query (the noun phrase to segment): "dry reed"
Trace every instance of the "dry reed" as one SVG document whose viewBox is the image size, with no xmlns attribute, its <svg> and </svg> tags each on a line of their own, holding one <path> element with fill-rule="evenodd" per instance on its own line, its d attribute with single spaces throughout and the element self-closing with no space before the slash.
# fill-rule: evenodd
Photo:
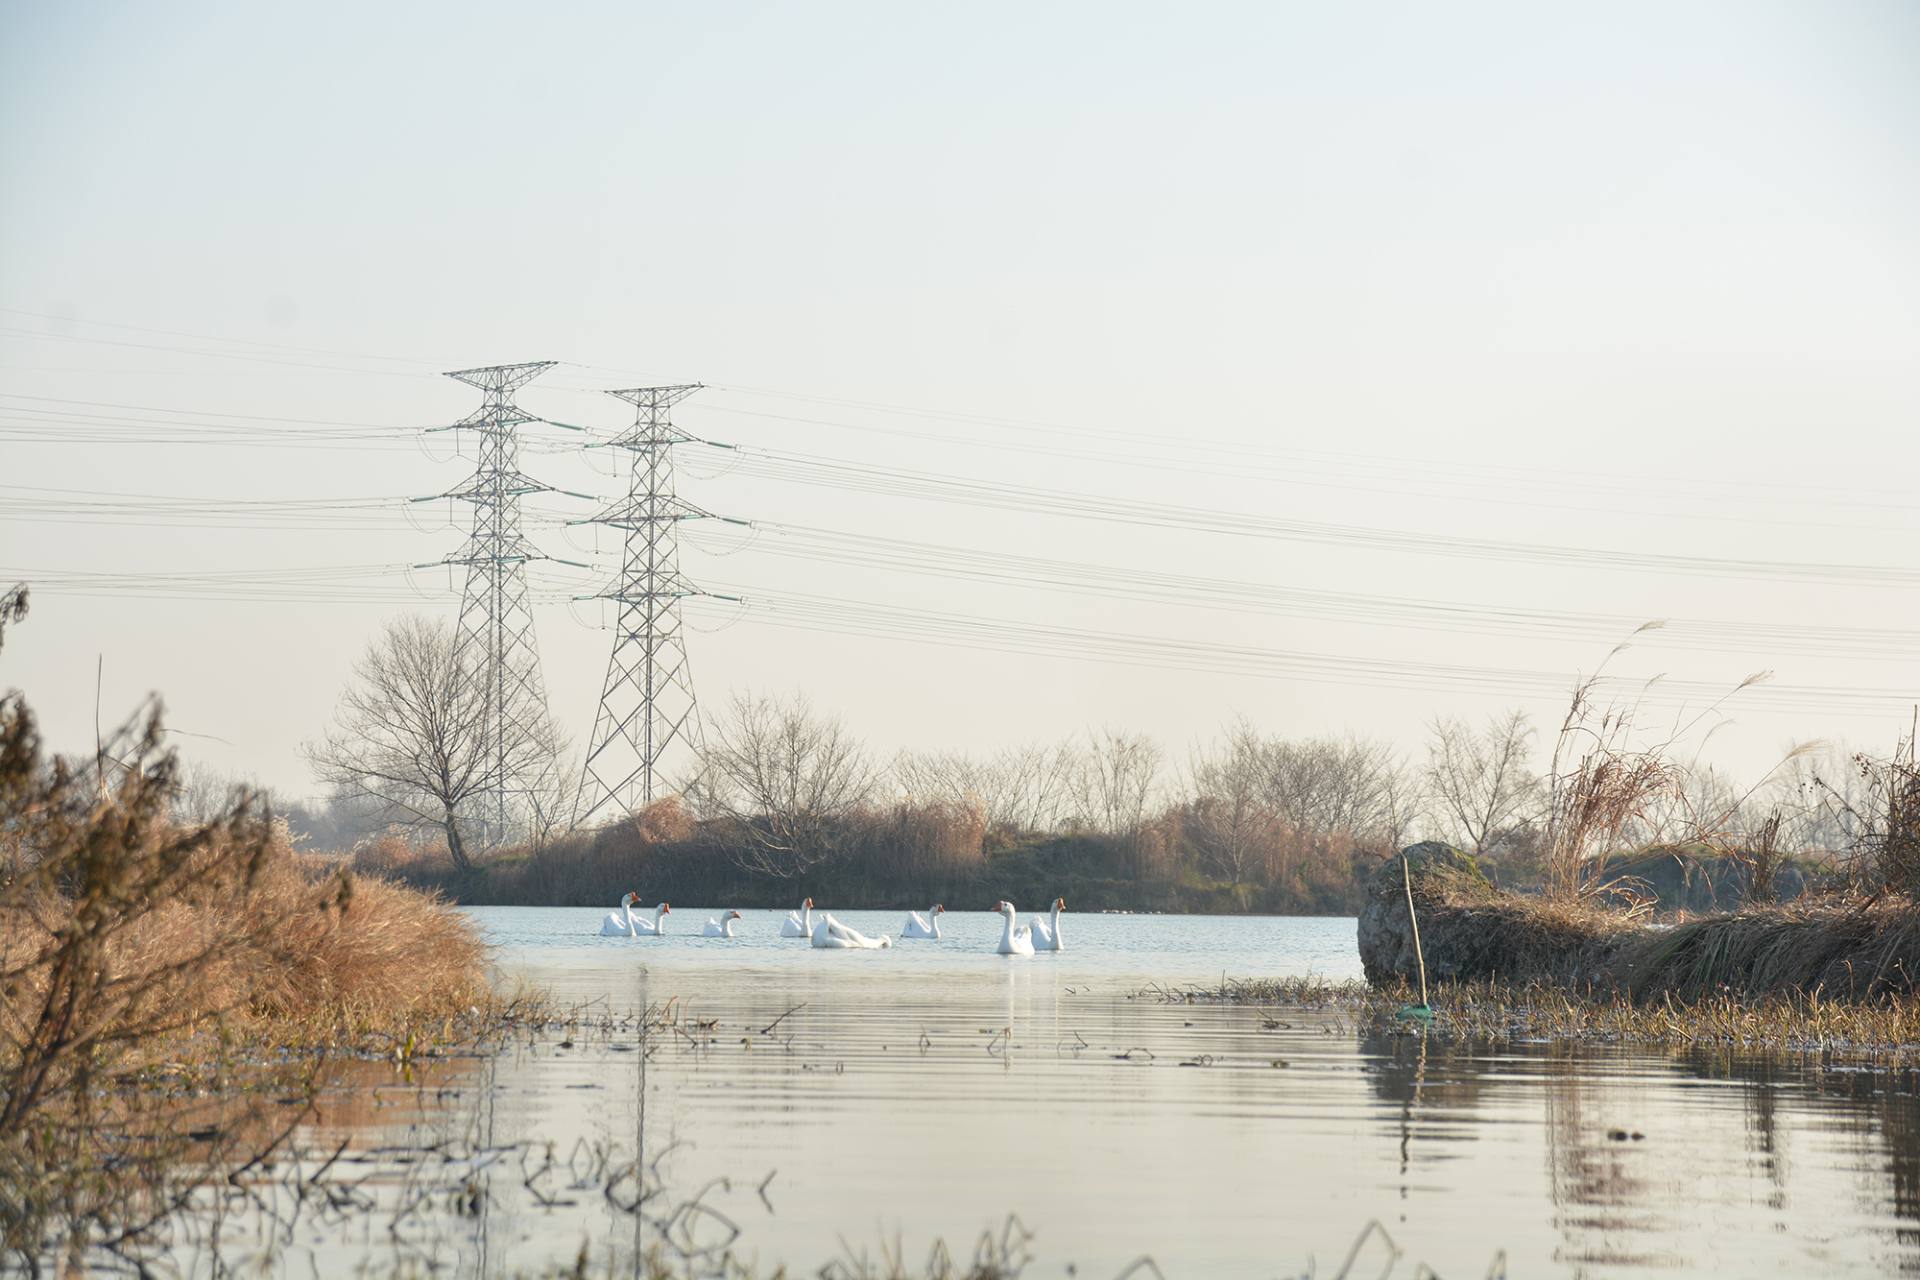
<svg viewBox="0 0 1920 1280">
<path fill-rule="evenodd" d="M 1757 1053 L 1819 1053 L 1835 1059 L 1887 1067 L 1920 1063 L 1920 998 L 1908 996 L 1863 1002 L 1829 999 L 1817 994 L 1782 992 L 1755 999 L 1720 991 L 1689 1001 L 1664 992 L 1659 999 L 1635 1001 L 1622 994 L 1580 994 L 1560 985 L 1484 979 L 1436 984 L 1430 996 L 1435 1015 L 1430 1034 L 1488 1041 L 1625 1044 L 1671 1047 L 1713 1047 Z M 1402 1032 L 1406 1026 L 1395 1016 L 1413 993 L 1403 985 L 1376 989 L 1363 983 L 1294 978 L 1271 980 L 1228 980 L 1215 987 L 1150 988 L 1143 994 L 1179 1003 L 1221 1003 L 1301 1009 L 1342 1015 L 1365 1026 Z"/>
<path fill-rule="evenodd" d="M 413 1053 L 419 1029 L 487 1000 L 479 939 L 453 909 L 420 893 L 346 872 L 309 876 L 258 799 L 241 793 L 213 823 L 181 826 L 170 816 L 180 780 L 177 759 L 163 747 L 157 710 L 104 745 L 89 769 L 43 758 L 32 717 L 18 696 L 0 700 L 0 1254 L 34 1267 L 57 1253 L 69 1262 L 107 1256 L 137 1268 L 143 1241 L 189 1201 L 202 1178 L 258 1165 L 287 1137 L 304 1111 L 191 1126 L 181 1108 L 253 1106 L 235 1083 L 247 1074 L 299 1092 L 318 1065 L 290 1063 L 282 1051 L 291 1046 L 368 1048 L 405 1034 L 403 1054 Z M 209 1103 L 190 1101 L 201 1087 L 213 1088 Z"/>
</svg>

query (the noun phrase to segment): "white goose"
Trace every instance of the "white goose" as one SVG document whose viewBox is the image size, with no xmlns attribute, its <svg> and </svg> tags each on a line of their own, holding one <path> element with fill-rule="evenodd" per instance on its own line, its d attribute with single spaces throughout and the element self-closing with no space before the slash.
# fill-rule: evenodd
<svg viewBox="0 0 1920 1280">
<path fill-rule="evenodd" d="M 813 931 L 812 913 L 813 901 L 810 897 L 804 900 L 801 910 L 790 912 L 782 928 L 781 937 L 811 938 Z"/>
<path fill-rule="evenodd" d="M 996 903 L 994 909 L 1002 914 L 1005 920 L 1003 933 L 996 949 L 999 955 L 1033 956 L 1035 950 L 1030 928 L 1016 926 L 1017 913 L 1013 904 L 1003 900 Z"/>
<path fill-rule="evenodd" d="M 709 918 L 703 930 L 703 937 L 713 937 L 734 938 L 733 921 L 743 918 L 739 910 L 731 910 L 722 918 Z"/>
<path fill-rule="evenodd" d="M 1051 922 L 1036 915 L 1030 928 L 1033 945 L 1036 951 L 1063 951 L 1064 945 L 1060 931 L 1060 914 L 1064 906 L 1064 899 L 1057 897 L 1052 904 Z"/>
<path fill-rule="evenodd" d="M 843 925 L 827 913 L 823 913 L 815 925 L 811 938 L 811 946 L 821 949 L 875 949 L 890 948 L 892 944 L 890 937 L 883 935 L 878 938 L 869 938 L 848 926 Z"/>
<path fill-rule="evenodd" d="M 636 893 L 629 893 L 622 900 L 622 912 L 611 913 L 602 924 L 601 936 L 660 936 L 664 931 L 662 916 L 671 912 L 669 904 L 660 902 L 654 909 L 652 921 L 635 918 L 632 907 L 640 900 Z"/>
<path fill-rule="evenodd" d="M 937 940 L 941 938 L 938 917 L 946 911 L 942 904 L 935 903 L 928 911 L 924 918 L 920 913 L 909 911 L 902 932 L 902 938 L 930 939 Z"/>
</svg>

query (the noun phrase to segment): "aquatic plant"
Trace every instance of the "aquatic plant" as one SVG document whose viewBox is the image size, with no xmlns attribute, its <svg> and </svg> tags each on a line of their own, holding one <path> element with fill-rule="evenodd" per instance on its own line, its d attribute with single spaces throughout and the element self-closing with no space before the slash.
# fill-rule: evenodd
<svg viewBox="0 0 1920 1280">
<path fill-rule="evenodd" d="M 1417 1034 L 1490 1041 L 1621 1043 L 1693 1048 L 1708 1047 L 1762 1054 L 1810 1054 L 1888 1069 L 1920 1064 L 1920 997 L 1908 996 L 1863 1002 L 1834 999 L 1820 994 L 1783 991 L 1753 999 L 1721 989 L 1689 999 L 1665 991 L 1659 998 L 1637 1001 L 1619 992 L 1580 992 L 1552 983 L 1480 979 L 1439 983 L 1430 991 L 1435 1018 Z M 1220 1003 L 1338 1014 L 1355 1023 L 1399 1034 L 1413 1034 L 1396 1015 L 1414 993 L 1406 985 L 1378 988 L 1356 981 L 1338 982 L 1308 977 L 1276 979 L 1229 979 L 1212 986 L 1152 986 L 1141 996 L 1176 1003 Z"/>
</svg>

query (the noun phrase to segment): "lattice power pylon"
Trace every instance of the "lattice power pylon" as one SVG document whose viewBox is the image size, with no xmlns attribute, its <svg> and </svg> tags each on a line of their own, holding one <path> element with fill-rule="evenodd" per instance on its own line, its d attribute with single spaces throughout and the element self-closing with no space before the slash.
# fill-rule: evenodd
<svg viewBox="0 0 1920 1280">
<path fill-rule="evenodd" d="M 622 570 L 617 580 L 595 598 L 617 602 L 619 611 L 612 652 L 584 764 L 574 811 L 575 824 L 584 825 L 597 814 L 637 812 L 655 798 L 662 758 L 677 743 L 697 754 L 702 744 L 695 694 L 682 634 L 680 601 L 705 594 L 680 574 L 677 557 L 677 526 L 684 520 L 715 517 L 675 495 L 672 447 L 695 439 L 671 424 L 670 407 L 700 388 L 700 384 L 609 391 L 637 407 L 635 426 L 608 444 L 632 453 L 630 494 L 587 521 L 625 530 Z"/>
<path fill-rule="evenodd" d="M 457 652 L 485 682 L 484 735 L 490 782 L 481 813 L 483 844 L 498 844 L 522 823 L 525 808 L 552 810 L 556 783 L 550 720 L 529 597 L 526 564 L 545 557 L 523 538 L 520 525 L 520 499 L 526 495 L 553 490 L 519 471 L 517 427 L 538 419 L 515 406 L 512 394 L 555 363 L 547 361 L 453 371 L 445 375 L 483 391 L 484 403 L 469 416 L 443 430 L 471 430 L 479 441 L 477 468 L 465 485 L 438 496 L 468 502 L 473 508 L 472 532 L 461 548 L 440 563 L 463 566 L 467 571 L 457 626 Z"/>
</svg>

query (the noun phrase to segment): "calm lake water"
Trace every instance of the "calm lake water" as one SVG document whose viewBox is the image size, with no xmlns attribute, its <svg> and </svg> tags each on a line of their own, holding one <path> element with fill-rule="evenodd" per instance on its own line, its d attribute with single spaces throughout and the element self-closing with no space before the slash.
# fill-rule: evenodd
<svg viewBox="0 0 1920 1280">
<path fill-rule="evenodd" d="M 373 1227 L 351 1214 L 305 1223 L 277 1248 L 273 1267 L 291 1272 L 410 1268 L 513 1276 L 572 1261 L 585 1242 L 596 1265 L 620 1273 L 651 1234 L 693 1245 L 731 1238 L 740 1253 L 807 1274 L 836 1257 L 900 1240 L 911 1266 L 942 1236 L 960 1253 L 1014 1214 L 1032 1234 L 1030 1276 L 1114 1277 L 1145 1254 L 1169 1277 L 1331 1276 L 1373 1222 L 1404 1252 L 1394 1276 L 1425 1263 L 1444 1276 L 1547 1276 L 1920 1274 L 1920 1105 L 1912 1076 L 1688 1052 L 1462 1044 L 1358 1031 L 1332 1013 L 1171 1003 L 1138 994 L 1146 984 L 1215 983 L 1221 976 L 1358 975 L 1352 919 L 1065 916 L 1067 952 L 1021 960 L 993 955 L 998 916 L 949 912 L 940 942 L 899 941 L 887 952 L 823 952 L 777 935 L 782 912 L 748 912 L 732 942 L 695 936 L 713 909 L 676 909 L 664 938 L 598 938 L 604 910 L 474 909 L 508 982 L 523 977 L 607 1016 L 600 1030 L 533 1038 L 493 1058 L 431 1064 L 408 1081 L 376 1063 L 328 1099 L 309 1142 L 318 1151 L 348 1142 L 388 1205 L 433 1182 L 396 1153 L 425 1146 L 475 1194 L 448 1212 L 434 1190 L 400 1227 Z M 636 1217 L 619 1209 L 603 1168 L 637 1148 L 662 1183 L 656 1210 Z M 672 999 L 682 1027 L 641 1053 L 626 1012 Z M 902 913 L 838 914 L 866 933 L 898 933 Z M 1352 1274 L 1379 1276 L 1392 1255 L 1376 1234 Z"/>
</svg>

